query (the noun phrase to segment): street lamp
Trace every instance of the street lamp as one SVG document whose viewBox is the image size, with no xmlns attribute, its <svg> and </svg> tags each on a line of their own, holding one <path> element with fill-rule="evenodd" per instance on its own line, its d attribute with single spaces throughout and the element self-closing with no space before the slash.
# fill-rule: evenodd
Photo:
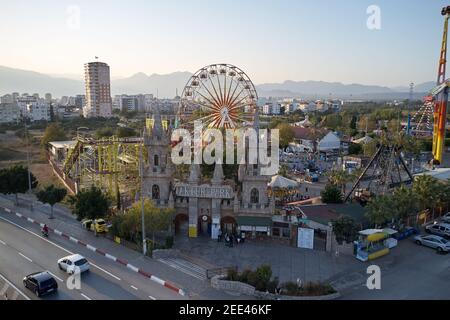
<svg viewBox="0 0 450 320">
<path fill-rule="evenodd" d="M 139 169 L 140 177 L 140 182 L 141 186 L 140 187 L 141 213 L 142 235 L 143 255 L 146 255 L 147 251 L 146 241 L 145 226 L 145 221 L 144 212 L 145 214 L 144 205 L 144 185 L 143 180 L 144 172 L 143 174 L 144 169 L 143 158 L 144 136 L 144 134 L 142 134 L 142 144 L 140 148 L 139 160 L 140 170 Z"/>
<path fill-rule="evenodd" d="M 25 117 L 23 117 L 24 127 L 26 139 L 27 147 L 27 162 L 28 182 L 29 195 L 31 196 L 32 192 L 31 176 L 30 165 L 30 144 L 26 121 L 28 119 Z M 30 210 L 33 211 L 33 201 L 31 198 L 30 205 Z M 31 108 L 31 104 L 28 104 L 27 106 L 27 110 L 29 110 Z"/>
</svg>

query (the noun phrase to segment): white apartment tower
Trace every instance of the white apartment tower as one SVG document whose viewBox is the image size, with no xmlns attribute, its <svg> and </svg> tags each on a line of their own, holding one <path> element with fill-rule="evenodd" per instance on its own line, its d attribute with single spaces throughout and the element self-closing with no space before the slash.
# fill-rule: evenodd
<svg viewBox="0 0 450 320">
<path fill-rule="evenodd" d="M 86 103 L 83 109 L 83 115 L 86 117 L 103 117 L 107 118 L 112 116 L 112 103 L 110 89 L 110 68 L 106 63 L 100 62 L 91 62 L 85 64 L 85 75 L 86 97 Z"/>
</svg>

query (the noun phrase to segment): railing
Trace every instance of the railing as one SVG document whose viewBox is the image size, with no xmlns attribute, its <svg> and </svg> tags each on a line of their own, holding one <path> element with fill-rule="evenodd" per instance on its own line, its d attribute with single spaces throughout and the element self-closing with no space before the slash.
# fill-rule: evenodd
<svg viewBox="0 0 450 320">
<path fill-rule="evenodd" d="M 220 275 L 228 275 L 226 274 L 230 271 L 228 270 L 233 270 L 237 272 L 238 268 L 237 266 L 232 266 L 230 267 L 225 267 L 219 268 L 207 269 L 206 272 L 207 279 L 210 279 L 215 276 Z"/>
</svg>

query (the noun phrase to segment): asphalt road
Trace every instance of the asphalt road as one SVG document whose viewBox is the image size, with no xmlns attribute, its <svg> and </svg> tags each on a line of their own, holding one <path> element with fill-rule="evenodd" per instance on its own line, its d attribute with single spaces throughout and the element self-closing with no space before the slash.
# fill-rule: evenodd
<svg viewBox="0 0 450 320">
<path fill-rule="evenodd" d="M 381 267 L 381 289 L 377 289 L 369 290 L 365 283 L 342 292 L 342 299 L 360 299 L 364 300 L 375 299 L 403 300 L 420 299 L 430 300 L 439 299 L 450 299 L 450 253 L 444 254 L 438 254 L 435 250 L 428 247 L 420 246 L 416 245 L 411 239 L 402 240 L 401 248 L 393 248 L 394 251 L 401 250 L 395 258 L 393 265 L 388 267 Z M 377 259 L 368 264 L 377 264 Z"/>
<path fill-rule="evenodd" d="M 123 300 L 136 299 L 154 300 L 165 299 L 180 299 L 185 298 L 172 291 L 132 271 L 120 266 L 104 257 L 60 237 L 51 237 L 47 239 L 41 237 L 39 227 L 30 225 L 11 215 L 0 214 L 0 274 L 32 300 L 38 299 L 34 294 L 23 286 L 22 280 L 24 276 L 34 272 L 47 270 L 53 274 L 58 283 L 58 293 L 43 297 L 43 299 L 73 299 L 100 300 L 117 299 Z M 86 257 L 91 264 L 91 270 L 81 275 L 81 290 L 69 289 L 66 284 L 69 275 L 57 267 L 57 259 L 73 253 L 78 253 Z"/>
</svg>

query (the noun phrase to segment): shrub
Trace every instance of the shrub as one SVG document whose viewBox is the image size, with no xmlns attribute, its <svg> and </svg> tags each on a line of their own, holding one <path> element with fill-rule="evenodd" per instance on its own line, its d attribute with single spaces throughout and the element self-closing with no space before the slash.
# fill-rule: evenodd
<svg viewBox="0 0 450 320">
<path fill-rule="evenodd" d="M 275 278 L 267 283 L 267 290 L 271 293 L 275 293 L 276 289 L 278 288 L 279 282 L 278 278 L 276 276 Z"/>
<path fill-rule="evenodd" d="M 300 287 L 294 282 L 287 282 L 282 284 L 283 294 L 293 296 L 316 296 L 327 295 L 335 293 L 336 291 L 330 284 L 318 282 L 308 282 Z"/>
<path fill-rule="evenodd" d="M 248 283 L 249 279 L 248 281 L 249 275 L 253 273 L 253 271 L 249 269 L 245 269 L 239 276 L 239 281 L 244 283 Z"/>
<path fill-rule="evenodd" d="M 174 243 L 174 239 L 173 236 L 167 236 L 165 240 L 165 245 L 166 249 L 168 249 L 172 248 Z"/>
<path fill-rule="evenodd" d="M 226 279 L 230 281 L 238 281 L 238 276 L 239 276 L 237 271 L 234 269 L 230 269 L 232 268 L 228 269 L 227 273 L 227 277 Z"/>
</svg>

